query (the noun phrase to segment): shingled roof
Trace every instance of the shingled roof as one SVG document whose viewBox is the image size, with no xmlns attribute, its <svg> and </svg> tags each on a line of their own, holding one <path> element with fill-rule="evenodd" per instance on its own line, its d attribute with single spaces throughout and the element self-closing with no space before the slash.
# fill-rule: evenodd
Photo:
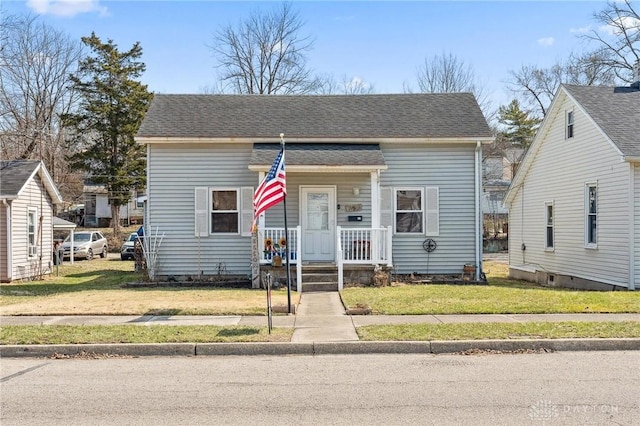
<svg viewBox="0 0 640 426">
<path fill-rule="evenodd" d="M 0 199 L 16 199 L 32 177 L 38 172 L 54 203 L 58 204 L 63 201 L 49 174 L 39 160 L 0 160 Z"/>
<path fill-rule="evenodd" d="M 453 93 L 449 94 L 391 94 L 369 95 L 196 95 L 156 94 L 137 135 L 140 138 L 150 137 L 181 138 L 276 138 L 284 131 L 287 140 L 302 139 L 328 140 L 398 138 L 492 138 L 492 133 L 472 93 Z"/>
<path fill-rule="evenodd" d="M 633 87 L 612 87 L 563 85 L 567 91 L 582 107 L 625 156 L 640 157 L 640 89 Z"/>
</svg>

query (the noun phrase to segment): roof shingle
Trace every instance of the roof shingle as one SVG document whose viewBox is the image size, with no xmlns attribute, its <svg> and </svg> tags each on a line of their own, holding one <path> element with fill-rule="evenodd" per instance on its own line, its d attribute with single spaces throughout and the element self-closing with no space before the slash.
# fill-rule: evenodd
<svg viewBox="0 0 640 426">
<path fill-rule="evenodd" d="M 444 94 L 323 95 L 198 95 L 156 94 L 137 135 L 139 137 L 212 138 L 277 138 L 283 131 L 288 139 L 313 139 L 336 140 L 351 138 L 491 138 L 492 133 L 472 93 L 448 93 Z"/>
<path fill-rule="evenodd" d="M 568 93 L 575 99 L 625 156 L 640 157 L 640 89 L 632 87 L 612 87 L 564 85 Z"/>
</svg>

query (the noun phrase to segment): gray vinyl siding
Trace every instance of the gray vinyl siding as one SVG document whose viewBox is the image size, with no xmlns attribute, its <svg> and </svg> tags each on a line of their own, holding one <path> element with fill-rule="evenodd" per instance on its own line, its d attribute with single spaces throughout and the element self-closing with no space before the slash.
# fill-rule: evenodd
<svg viewBox="0 0 640 426">
<path fill-rule="evenodd" d="M 50 273 L 51 269 L 53 240 L 51 199 L 47 191 L 43 191 L 37 174 L 25 187 L 17 199 L 11 202 L 12 230 L 11 234 L 12 254 L 12 280 L 26 279 L 37 276 L 40 272 L 44 274 Z M 42 229 L 36 233 L 36 244 L 38 248 L 37 256 L 28 257 L 28 214 L 29 208 L 37 208 L 37 223 L 40 228 L 39 215 L 43 214 Z M 38 258 L 42 254 L 42 261 Z"/>
<path fill-rule="evenodd" d="M 439 236 L 412 235 L 394 234 L 393 239 L 393 259 L 394 273 L 405 274 L 413 272 L 435 274 L 460 274 L 465 263 L 475 264 L 475 222 L 476 218 L 475 205 L 475 145 L 447 145 L 383 144 L 381 146 L 388 169 L 381 174 L 381 186 L 396 187 L 410 186 L 439 187 Z M 426 238 L 433 238 L 437 244 L 436 250 L 427 255 L 422 245 Z"/>
<path fill-rule="evenodd" d="M 289 228 L 293 228 L 300 224 L 300 186 L 333 186 L 337 187 L 336 196 L 336 202 L 340 207 L 337 211 L 337 226 L 348 227 L 371 227 L 371 184 L 369 172 L 351 173 L 295 173 L 287 172 L 287 224 Z M 267 227 L 284 227 L 284 205 L 280 203 L 267 211 L 265 215 L 265 223 Z M 347 212 L 344 205 L 355 205 L 362 204 L 362 210 L 357 212 Z M 363 217 L 362 222 L 348 222 L 348 215 L 358 215 Z M 358 187 L 360 192 L 358 196 L 353 195 L 353 187 Z"/>
<path fill-rule="evenodd" d="M 629 275 L 629 244 L 630 232 L 628 207 L 630 174 L 629 164 L 622 161 L 619 154 L 597 129 L 585 114 L 565 96 L 551 113 L 548 130 L 536 155 L 510 207 L 509 232 L 510 265 L 514 266 L 521 265 L 531 265 L 543 271 L 599 281 L 626 287 Z M 587 183 L 597 183 L 597 202 L 598 206 L 597 225 L 597 249 L 585 248 L 585 187 Z M 554 251 L 545 250 L 545 202 L 554 202 L 555 224 Z M 574 138 L 565 140 L 565 112 L 573 108 L 575 117 Z M 524 242 L 526 250 L 520 250 Z"/>
<path fill-rule="evenodd" d="M 165 234 L 158 251 L 158 275 L 216 275 L 224 269 L 227 273 L 250 274 L 251 238 L 242 235 L 214 234 L 198 238 L 194 236 L 195 219 L 194 204 L 194 187 L 213 187 L 234 188 L 239 190 L 243 186 L 257 186 L 258 173 L 249 171 L 248 164 L 252 148 L 252 144 L 197 144 L 191 145 L 182 144 L 178 145 L 149 145 L 148 180 L 147 192 L 148 196 L 148 215 L 147 234 Z"/>
</svg>

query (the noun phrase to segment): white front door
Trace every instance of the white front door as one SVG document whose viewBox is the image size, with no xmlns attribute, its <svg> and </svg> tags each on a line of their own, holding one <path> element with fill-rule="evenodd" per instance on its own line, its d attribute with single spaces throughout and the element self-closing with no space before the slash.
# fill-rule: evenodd
<svg viewBox="0 0 640 426">
<path fill-rule="evenodd" d="M 331 262 L 335 260 L 335 246 L 336 204 L 335 206 L 336 192 L 335 187 L 303 187 L 301 189 L 301 211 L 302 243 L 303 261 L 320 262 L 326 261 Z"/>
</svg>

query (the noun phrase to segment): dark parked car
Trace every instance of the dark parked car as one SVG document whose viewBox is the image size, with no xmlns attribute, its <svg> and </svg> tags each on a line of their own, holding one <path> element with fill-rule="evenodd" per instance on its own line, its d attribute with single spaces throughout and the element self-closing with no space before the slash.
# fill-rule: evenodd
<svg viewBox="0 0 640 426">
<path fill-rule="evenodd" d="M 98 254 L 103 258 L 107 257 L 108 251 L 107 240 L 101 232 L 97 231 L 82 231 L 73 233 L 73 258 L 83 258 L 88 260 L 92 259 L 94 255 Z M 63 258 L 66 259 L 71 257 L 71 234 L 62 242 Z"/>
</svg>

